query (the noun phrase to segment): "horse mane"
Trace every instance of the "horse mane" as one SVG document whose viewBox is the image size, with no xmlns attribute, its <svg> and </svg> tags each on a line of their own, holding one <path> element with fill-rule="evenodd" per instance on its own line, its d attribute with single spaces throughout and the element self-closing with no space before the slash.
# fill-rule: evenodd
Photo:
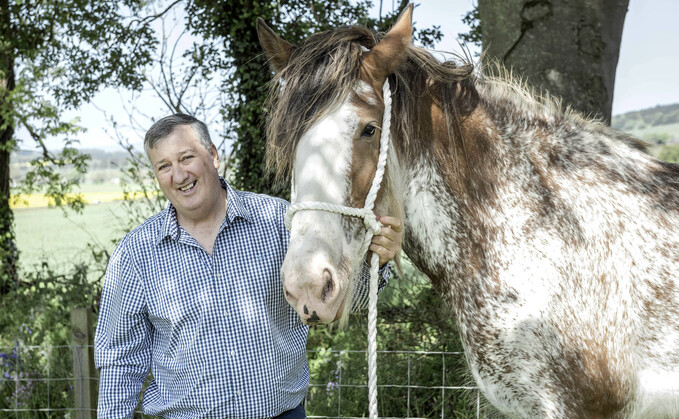
<svg viewBox="0 0 679 419">
<path fill-rule="evenodd" d="M 493 92 L 483 95 L 484 99 L 500 108 L 507 110 L 512 110 L 514 114 L 523 114 L 539 120 L 544 120 L 552 122 L 563 120 L 568 120 L 576 125 L 584 127 L 626 144 L 632 148 L 647 152 L 648 144 L 630 135 L 611 128 L 597 115 L 585 115 L 568 105 L 564 105 L 563 101 L 560 97 L 554 96 L 547 92 L 530 85 L 497 60 L 491 60 L 482 68 L 482 83 L 476 85 L 482 88 L 486 87 Z"/>
<path fill-rule="evenodd" d="M 331 110 L 331 106 L 339 103 L 351 94 L 359 79 L 362 68 L 363 48 L 372 49 L 385 34 L 377 34 L 362 26 L 351 26 L 318 33 L 310 36 L 293 53 L 287 66 L 277 73 L 272 81 L 266 105 L 268 110 L 266 159 L 268 170 L 274 172 L 279 182 L 289 176 L 298 142 L 309 128 Z M 399 117 L 392 122 L 397 137 L 403 142 L 401 149 L 415 142 L 418 115 L 406 109 L 427 93 L 441 99 L 441 106 L 448 122 L 449 137 L 454 139 L 462 106 L 456 104 L 453 98 L 460 93 L 459 83 L 472 84 L 474 67 L 469 59 L 459 56 L 461 63 L 450 61 L 440 62 L 428 50 L 411 45 L 407 50 L 404 64 L 390 77 L 394 111 Z"/>
<path fill-rule="evenodd" d="M 481 155 L 492 146 L 489 139 L 479 137 L 465 140 L 467 135 L 461 128 L 462 118 L 469 117 L 481 102 L 486 112 L 495 109 L 497 119 L 522 118 L 526 124 L 567 125 L 602 134 L 636 149 L 645 150 L 645 144 L 631 136 L 618 132 L 592 116 L 586 116 L 562 104 L 560 99 L 532 88 L 499 63 L 490 63 L 477 73 L 470 56 L 453 54 L 451 60 L 439 61 L 429 50 L 411 45 L 406 51 L 404 62 L 389 78 L 392 91 L 393 113 L 399 117 L 393 119 L 394 146 L 400 155 L 408 159 L 434 146 L 425 140 L 433 133 L 418 132 L 421 112 L 429 112 L 422 104 L 424 98 L 430 98 L 440 110 L 445 119 L 447 135 L 441 136 L 446 149 L 444 159 L 451 159 L 453 164 L 446 165 L 451 171 L 449 181 L 459 184 L 474 171 L 482 170 L 480 162 Z M 297 144 L 306 131 L 352 93 L 363 71 L 370 74 L 362 65 L 363 48 L 372 49 L 384 35 L 360 26 L 350 26 L 317 33 L 310 36 L 293 52 L 288 63 L 271 81 L 265 107 L 268 113 L 266 130 L 267 136 L 266 163 L 268 171 L 275 173 L 276 181 L 286 180 L 290 175 Z M 484 189 L 482 185 L 473 185 L 479 192 Z"/>
</svg>

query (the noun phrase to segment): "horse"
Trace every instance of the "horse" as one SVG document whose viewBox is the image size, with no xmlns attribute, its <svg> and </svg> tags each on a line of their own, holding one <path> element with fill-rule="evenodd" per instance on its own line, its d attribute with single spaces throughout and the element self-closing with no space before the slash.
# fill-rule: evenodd
<svg viewBox="0 0 679 419">
<path fill-rule="evenodd" d="M 376 169 L 384 104 L 382 85 L 388 82 L 393 102 L 390 149 L 385 173 L 374 212 L 400 216 L 404 223 L 403 250 L 442 295 L 457 322 L 469 370 L 485 398 L 504 416 L 527 418 L 679 418 L 679 167 L 650 157 L 640 141 L 573 110 L 546 94 L 537 94 L 509 74 L 483 75 L 463 55 L 442 63 L 424 49 L 411 45 L 412 4 L 382 38 L 357 25 L 313 34 L 297 47 L 281 38 L 260 19 L 257 33 L 275 74 L 267 104 L 267 164 L 280 179 L 291 178 L 291 203 L 319 201 L 362 208 Z M 286 297 L 305 323 L 329 323 L 348 315 L 355 274 L 365 261 L 358 251 L 365 233 L 361 220 L 320 211 L 299 211 L 292 220 L 289 250 L 280 270 Z"/>
</svg>

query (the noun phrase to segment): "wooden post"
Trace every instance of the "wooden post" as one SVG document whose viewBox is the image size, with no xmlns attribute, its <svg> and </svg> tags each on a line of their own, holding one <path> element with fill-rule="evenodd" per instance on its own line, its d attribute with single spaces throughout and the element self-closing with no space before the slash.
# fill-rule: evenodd
<svg viewBox="0 0 679 419">
<path fill-rule="evenodd" d="M 93 340 L 93 330 L 90 311 L 83 308 L 74 308 L 71 312 L 72 338 L 73 361 L 74 385 L 74 393 L 76 413 L 76 419 L 95 419 L 96 415 L 98 382 L 95 378 L 97 373 L 94 364 L 94 353 L 92 344 Z"/>
</svg>

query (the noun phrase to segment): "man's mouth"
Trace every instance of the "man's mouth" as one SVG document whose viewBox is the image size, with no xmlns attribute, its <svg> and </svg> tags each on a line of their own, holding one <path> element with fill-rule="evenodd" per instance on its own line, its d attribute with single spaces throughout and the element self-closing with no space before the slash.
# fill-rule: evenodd
<svg viewBox="0 0 679 419">
<path fill-rule="evenodd" d="M 193 182 L 183 187 L 180 187 L 179 190 L 183 192 L 187 192 L 191 190 L 196 185 L 197 181 L 193 181 Z"/>
</svg>

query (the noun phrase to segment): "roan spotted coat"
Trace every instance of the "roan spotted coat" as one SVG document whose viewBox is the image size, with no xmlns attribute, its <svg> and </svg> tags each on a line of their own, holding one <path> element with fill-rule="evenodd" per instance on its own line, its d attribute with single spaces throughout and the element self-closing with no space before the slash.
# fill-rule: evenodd
<svg viewBox="0 0 679 419">
<path fill-rule="evenodd" d="M 653 159 L 635 139 L 562 107 L 552 98 L 539 98 L 509 77 L 479 77 L 468 64 L 440 63 L 425 51 L 410 45 L 411 6 L 379 44 L 369 31 L 356 27 L 315 34 L 298 48 L 282 40 L 260 21 L 260 39 L 281 81 L 272 88 L 268 151 L 269 163 L 280 175 L 293 174 L 293 201 L 320 200 L 362 207 L 376 165 L 382 109 L 381 85 L 388 78 L 394 99 L 392 130 L 393 148 L 375 212 L 405 217 L 404 251 L 446 299 L 457 321 L 470 371 L 487 400 L 507 416 L 530 418 L 679 418 L 679 167 Z M 354 253 L 363 233 L 360 223 L 335 215 L 310 211 L 293 219 L 291 246 L 282 270 L 285 289 L 303 290 L 304 307 L 332 304 L 331 322 L 340 302 L 348 305 L 352 278 L 363 256 Z M 306 322 L 309 314 L 299 312 Z"/>
</svg>

